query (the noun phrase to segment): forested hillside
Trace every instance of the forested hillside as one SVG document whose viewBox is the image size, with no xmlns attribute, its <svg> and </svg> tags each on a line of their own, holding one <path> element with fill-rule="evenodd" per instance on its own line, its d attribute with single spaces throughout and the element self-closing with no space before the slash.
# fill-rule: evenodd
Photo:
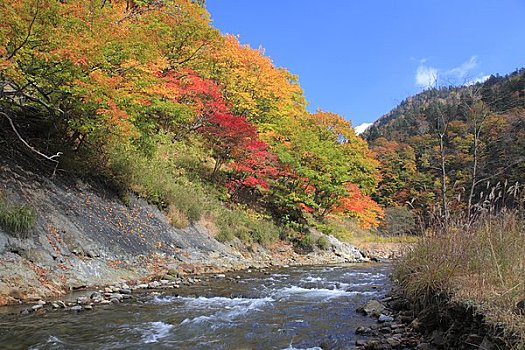
<svg viewBox="0 0 525 350">
<path fill-rule="evenodd" d="M 521 69 L 507 76 L 492 76 L 484 82 L 466 86 L 431 89 L 406 99 L 397 107 L 374 123 L 364 134 L 381 163 L 381 179 L 375 198 L 384 206 L 407 207 L 415 210 L 423 226 L 438 222 L 445 230 L 451 218 L 466 217 L 470 223 L 483 211 L 504 206 L 515 206 L 523 195 L 520 190 L 525 178 L 525 70 Z"/>
<path fill-rule="evenodd" d="M 229 240 L 236 236 L 246 241 L 269 242 L 280 237 L 304 246 L 312 244 L 305 227 L 323 222 L 329 217 L 357 220 L 363 227 L 376 226 L 383 210 L 369 197 L 374 193 L 378 179 L 377 163 L 364 140 L 356 136 L 351 124 L 339 115 L 322 111 L 307 113 L 305 99 L 297 78 L 285 69 L 275 66 L 263 52 L 240 43 L 237 37 L 221 34 L 210 25 L 210 17 L 201 2 L 188 0 L 94 1 L 18 0 L 0 2 L 0 145 L 4 160 L 28 165 L 50 176 L 79 177 L 105 182 L 119 192 L 123 202 L 131 191 L 162 208 L 174 226 L 183 227 L 203 219 L 216 230 L 218 239 Z"/>
</svg>

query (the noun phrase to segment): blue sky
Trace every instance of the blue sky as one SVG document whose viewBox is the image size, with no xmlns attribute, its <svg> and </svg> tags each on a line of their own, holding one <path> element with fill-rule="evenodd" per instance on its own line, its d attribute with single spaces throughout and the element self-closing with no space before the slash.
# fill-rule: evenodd
<svg viewBox="0 0 525 350">
<path fill-rule="evenodd" d="M 505 74 L 525 65 L 525 0 L 324 0 L 207 0 L 207 9 L 212 14 L 213 25 L 224 33 L 239 34 L 241 41 L 255 47 L 262 46 L 277 66 L 283 66 L 299 77 L 312 112 L 319 108 L 341 114 L 355 125 L 373 121 L 394 107 L 405 98 L 433 84 L 444 85 L 463 83 L 483 79 L 491 74 Z"/>
</svg>

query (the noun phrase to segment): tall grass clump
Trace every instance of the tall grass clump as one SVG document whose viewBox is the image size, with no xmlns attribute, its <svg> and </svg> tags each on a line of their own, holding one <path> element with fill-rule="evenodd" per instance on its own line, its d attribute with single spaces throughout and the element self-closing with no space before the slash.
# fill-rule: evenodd
<svg viewBox="0 0 525 350">
<path fill-rule="evenodd" d="M 495 321 L 501 321 L 509 325 L 510 329 L 517 330 L 525 338 L 525 328 L 523 317 L 516 313 L 516 306 L 518 302 L 525 299 L 525 222 L 522 209 L 504 209 L 496 213 L 488 213 L 478 217 L 474 223 L 466 224 L 454 223 L 446 235 L 442 234 L 424 238 L 401 260 L 396 264 L 394 276 L 403 291 L 413 300 L 426 304 L 438 296 L 472 301 L 484 310 L 486 314 Z"/>
<path fill-rule="evenodd" d="M 33 228 L 36 222 L 36 213 L 33 208 L 26 205 L 14 204 L 9 203 L 7 200 L 0 195 L 0 226 L 9 233 L 17 237 L 23 238 L 27 238 L 28 231 Z"/>
</svg>

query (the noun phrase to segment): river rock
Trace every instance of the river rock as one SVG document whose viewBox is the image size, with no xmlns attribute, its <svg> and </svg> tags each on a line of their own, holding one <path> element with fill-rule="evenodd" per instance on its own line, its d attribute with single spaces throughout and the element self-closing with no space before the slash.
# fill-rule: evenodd
<svg viewBox="0 0 525 350">
<path fill-rule="evenodd" d="M 36 311 L 43 308 L 43 305 L 41 304 L 35 304 L 37 305 L 33 305 L 32 308 L 33 311 Z"/>
<path fill-rule="evenodd" d="M 86 310 L 92 310 L 93 308 L 93 306 L 91 305 L 85 305 L 84 308 Z"/>
<path fill-rule="evenodd" d="M 109 299 L 111 300 L 112 299 L 118 299 L 119 301 L 123 299 L 123 294 L 118 293 L 114 293 L 112 294 L 111 295 Z"/>
<path fill-rule="evenodd" d="M 378 322 L 382 323 L 395 321 L 394 320 L 394 318 L 390 316 L 388 316 L 384 314 L 380 314 L 378 319 Z"/>
<path fill-rule="evenodd" d="M 76 305 L 71 307 L 68 309 L 71 311 L 79 312 L 83 310 L 83 307 L 80 305 Z"/>
<path fill-rule="evenodd" d="M 162 284 L 158 281 L 153 281 L 149 283 L 148 284 L 148 288 L 151 289 L 155 289 L 160 287 L 161 285 Z"/>
<path fill-rule="evenodd" d="M 215 277 L 218 278 L 224 278 L 227 276 L 224 274 L 216 274 Z"/>
<path fill-rule="evenodd" d="M 135 286 L 135 289 L 144 289 L 148 288 L 148 284 L 139 284 Z"/>
<path fill-rule="evenodd" d="M 102 299 L 102 294 L 100 292 L 96 291 L 92 293 L 91 292 L 90 299 Z"/>
<path fill-rule="evenodd" d="M 363 306 L 357 309 L 357 311 L 362 313 L 366 315 L 378 317 L 385 311 L 386 307 L 378 301 L 376 300 L 370 300 Z"/>
</svg>

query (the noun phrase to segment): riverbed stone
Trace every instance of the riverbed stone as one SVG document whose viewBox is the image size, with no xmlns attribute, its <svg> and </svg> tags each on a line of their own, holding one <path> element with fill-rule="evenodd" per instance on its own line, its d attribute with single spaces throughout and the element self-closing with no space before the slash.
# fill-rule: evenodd
<svg viewBox="0 0 525 350">
<path fill-rule="evenodd" d="M 154 289 L 159 288 L 161 285 L 162 284 L 158 281 L 153 281 L 149 283 L 148 282 L 148 287 L 146 288 Z"/>
<path fill-rule="evenodd" d="M 91 292 L 90 299 L 102 299 L 102 294 L 100 292 L 96 291 L 92 293 Z"/>
<path fill-rule="evenodd" d="M 369 316 L 373 316 L 378 317 L 385 311 L 386 307 L 378 301 L 376 300 L 371 300 L 361 307 L 357 309 L 357 311 Z"/>
<path fill-rule="evenodd" d="M 378 318 L 378 322 L 383 323 L 387 322 L 391 322 L 395 320 L 394 319 L 392 316 L 389 316 L 384 314 L 380 314 Z"/>
</svg>

